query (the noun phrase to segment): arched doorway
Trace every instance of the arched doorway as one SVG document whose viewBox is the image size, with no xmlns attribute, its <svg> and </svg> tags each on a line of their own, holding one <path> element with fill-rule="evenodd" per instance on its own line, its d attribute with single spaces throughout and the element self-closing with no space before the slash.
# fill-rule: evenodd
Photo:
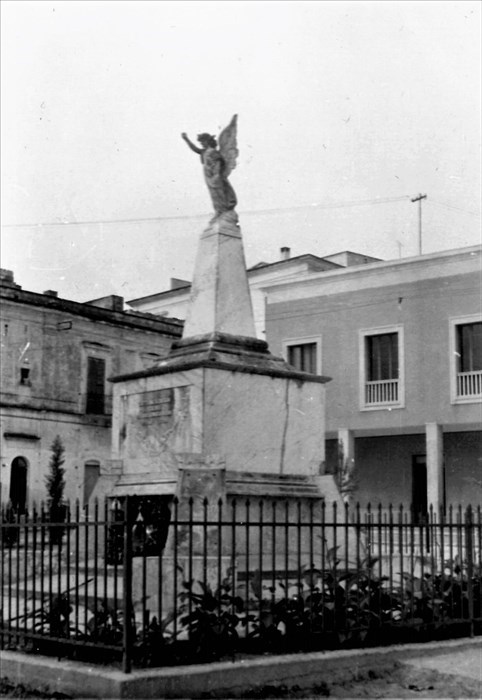
<svg viewBox="0 0 482 700">
<path fill-rule="evenodd" d="M 23 457 L 19 456 L 14 459 L 11 464 L 10 487 L 9 498 L 14 509 L 20 512 L 25 512 L 27 494 L 27 479 L 28 465 L 27 460 Z"/>
</svg>

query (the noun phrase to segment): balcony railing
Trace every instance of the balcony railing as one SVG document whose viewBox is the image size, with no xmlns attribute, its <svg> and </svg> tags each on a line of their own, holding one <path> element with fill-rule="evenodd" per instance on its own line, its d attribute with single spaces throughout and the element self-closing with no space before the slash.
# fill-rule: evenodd
<svg viewBox="0 0 482 700">
<path fill-rule="evenodd" d="M 399 403 L 399 379 L 389 379 L 391 380 L 369 381 L 365 383 L 365 405 L 370 406 Z"/>
<path fill-rule="evenodd" d="M 477 371 L 457 373 L 457 397 L 482 397 L 482 370 Z"/>
</svg>

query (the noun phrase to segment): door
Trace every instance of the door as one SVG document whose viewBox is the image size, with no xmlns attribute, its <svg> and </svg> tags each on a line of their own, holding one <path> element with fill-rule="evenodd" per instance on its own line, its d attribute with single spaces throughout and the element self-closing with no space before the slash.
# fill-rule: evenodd
<svg viewBox="0 0 482 700">
<path fill-rule="evenodd" d="M 26 459 L 20 456 L 14 459 L 11 465 L 10 488 L 9 496 L 11 504 L 15 510 L 21 513 L 25 512 L 27 493 L 27 477 L 28 465 Z"/>
<path fill-rule="evenodd" d="M 100 464 L 97 462 L 87 462 L 84 466 L 84 506 L 87 505 L 90 498 L 100 477 Z"/>
<path fill-rule="evenodd" d="M 423 524 L 427 522 L 427 506 L 428 502 L 427 493 L 427 476 L 426 455 L 414 455 L 412 458 L 412 503 L 414 522 L 416 524 Z"/>
</svg>

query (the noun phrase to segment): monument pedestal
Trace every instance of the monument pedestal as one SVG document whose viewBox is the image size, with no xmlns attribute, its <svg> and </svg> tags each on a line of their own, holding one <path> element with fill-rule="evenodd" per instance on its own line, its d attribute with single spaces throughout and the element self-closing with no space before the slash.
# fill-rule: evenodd
<svg viewBox="0 0 482 700">
<path fill-rule="evenodd" d="M 200 238 L 189 310 L 182 340 L 173 343 L 169 356 L 150 369 L 114 378 L 113 445 L 112 456 L 121 472 L 112 493 L 114 497 L 133 496 L 162 499 L 164 505 L 176 495 L 178 499 L 177 513 L 179 520 L 195 519 L 195 527 L 176 528 L 176 540 L 169 534 L 164 551 L 166 562 L 185 555 L 199 556 L 206 553 L 206 546 L 224 557 L 224 545 L 215 524 L 219 505 L 233 498 L 245 503 L 273 502 L 280 499 L 308 512 L 310 503 L 338 499 L 341 504 L 333 477 L 324 475 L 325 409 L 325 383 L 330 379 L 297 370 L 269 352 L 267 343 L 256 338 L 241 235 L 235 212 L 231 211 L 215 217 Z M 207 514 L 210 526 L 197 525 Z M 251 551 L 244 556 L 249 565 Z"/>
<path fill-rule="evenodd" d="M 180 341 L 173 346 L 170 356 L 151 369 L 115 379 L 113 431 L 115 456 L 122 464 L 122 473 L 114 490 L 117 495 L 130 494 L 137 480 L 141 494 L 169 493 L 181 496 L 199 493 L 200 483 L 194 477 L 202 469 L 201 486 L 209 492 L 207 475 L 210 469 L 225 469 L 225 478 L 216 495 L 255 495 L 259 483 L 258 494 L 320 496 L 318 477 L 324 473 L 324 385 L 326 378 L 296 371 L 282 360 L 269 354 L 266 342 L 250 338 L 242 338 L 216 332 Z"/>
</svg>

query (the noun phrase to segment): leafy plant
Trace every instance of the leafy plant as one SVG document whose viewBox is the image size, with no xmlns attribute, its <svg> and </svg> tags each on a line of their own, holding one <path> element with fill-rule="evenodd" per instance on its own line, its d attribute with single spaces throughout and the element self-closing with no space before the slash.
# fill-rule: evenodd
<svg viewBox="0 0 482 700">
<path fill-rule="evenodd" d="M 143 667 L 148 667 L 186 662 L 190 662 L 189 649 L 187 655 L 183 651 L 182 644 L 178 642 L 172 628 L 172 624 L 176 616 L 176 612 L 173 611 L 159 622 L 157 616 L 150 617 L 148 624 L 143 627 L 136 636 L 136 640 L 134 646 L 134 657 L 137 664 Z"/>
<path fill-rule="evenodd" d="M 180 621 L 189 631 L 189 639 L 192 654 L 197 658 L 207 661 L 217 659 L 235 652 L 239 637 L 236 627 L 245 622 L 244 605 L 242 598 L 233 594 L 230 579 L 226 578 L 218 589 L 213 591 L 209 584 L 201 582 L 184 582 L 184 591 L 179 595 L 185 612 Z"/>
<path fill-rule="evenodd" d="M 51 605 L 43 608 L 37 616 L 36 628 L 43 628 L 44 624 L 48 624 L 49 635 L 55 637 L 68 637 L 72 635 L 77 635 L 78 633 L 72 626 L 70 618 L 73 609 L 67 594 L 62 594 L 53 598 Z"/>
<path fill-rule="evenodd" d="M 340 562 L 336 557 L 336 547 L 328 551 L 324 570 L 306 566 L 300 574 L 300 581 L 285 591 L 285 597 L 280 600 L 261 599 L 259 586 L 253 588 L 259 599 L 259 614 L 251 636 L 273 651 L 310 649 L 333 646 L 361 644 L 377 629 L 390 614 L 395 602 L 383 588 L 384 579 L 377 579 L 372 570 L 377 559 L 367 558 L 356 571 L 337 569 Z M 279 580 L 278 587 L 285 589 L 285 582 Z M 271 586 L 268 591 L 273 594 Z"/>
<path fill-rule="evenodd" d="M 92 641 L 96 641 L 105 645 L 118 645 L 122 643 L 123 637 L 123 627 L 124 629 L 122 614 L 103 601 L 99 601 L 94 610 L 91 610 L 92 614 L 87 623 L 85 635 Z"/>
<path fill-rule="evenodd" d="M 403 602 L 399 623 L 419 627 L 430 625 L 434 629 L 446 628 L 454 622 L 467 620 L 470 615 L 469 588 L 469 580 L 466 566 L 461 565 L 457 558 L 452 562 L 445 562 L 443 571 L 436 573 L 426 573 L 419 577 L 404 573 Z M 476 571 L 472 578 L 472 601 L 474 618 L 479 618 L 481 613 L 481 587 L 480 574 Z"/>
</svg>

